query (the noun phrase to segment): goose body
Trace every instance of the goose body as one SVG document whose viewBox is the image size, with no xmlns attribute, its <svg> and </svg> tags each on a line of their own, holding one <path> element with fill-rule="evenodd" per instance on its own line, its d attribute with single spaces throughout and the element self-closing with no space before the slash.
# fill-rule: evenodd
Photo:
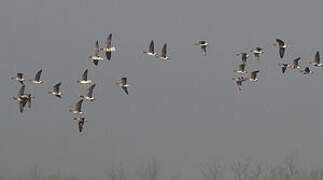
<svg viewBox="0 0 323 180">
<path fill-rule="evenodd" d="M 276 39 L 276 43 L 275 43 L 272 45 L 279 48 L 279 55 L 281 59 L 284 57 L 285 50 L 287 47 L 287 46 L 284 41 L 283 41 L 280 39 Z"/>
<path fill-rule="evenodd" d="M 257 78 L 257 74 L 261 71 L 257 70 L 252 72 L 251 71 L 251 75 L 249 79 L 247 80 L 252 81 L 254 82 L 258 80 Z"/>
<path fill-rule="evenodd" d="M 242 63 L 247 64 L 247 59 L 250 55 L 246 53 L 240 53 L 236 54 L 236 56 L 240 56 L 242 61 Z"/>
<path fill-rule="evenodd" d="M 40 84 L 44 82 L 40 80 L 41 75 L 42 71 L 42 70 L 43 69 L 39 70 L 36 74 L 34 79 L 30 80 L 27 81 L 30 81 L 34 84 Z"/>
<path fill-rule="evenodd" d="M 258 60 L 260 59 L 260 55 L 264 53 L 265 52 L 261 49 L 263 48 L 257 47 L 256 48 L 250 51 L 251 52 L 253 53 L 257 61 Z"/>
<path fill-rule="evenodd" d="M 167 45 L 166 42 L 163 46 L 162 50 L 161 51 L 161 55 L 157 56 L 160 60 L 164 60 L 165 61 L 169 60 L 169 57 L 167 55 Z"/>
<path fill-rule="evenodd" d="M 319 51 L 317 51 L 314 58 L 314 61 L 310 62 L 311 65 L 318 67 L 322 67 L 323 65 L 320 61 L 320 55 Z"/>
<path fill-rule="evenodd" d="M 246 81 L 247 79 L 243 77 L 235 77 L 237 78 L 233 78 L 231 79 L 235 81 L 237 86 L 240 92 L 242 89 L 242 82 Z"/>
<path fill-rule="evenodd" d="M 243 64 L 240 64 L 238 69 L 233 71 L 236 72 L 240 74 L 244 74 L 248 72 L 245 70 L 246 64 L 242 63 Z"/>
<path fill-rule="evenodd" d="M 305 67 L 305 69 L 304 70 L 300 70 L 300 72 L 302 72 L 304 74 L 312 74 L 314 72 L 310 70 L 309 67 Z"/>
<path fill-rule="evenodd" d="M 292 63 L 287 65 L 288 68 L 295 69 L 300 69 L 299 62 L 299 60 L 302 58 L 299 57 L 295 59 L 294 59 Z"/>
<path fill-rule="evenodd" d="M 112 39 L 112 35 L 111 32 L 107 38 L 106 43 L 106 47 L 102 48 L 100 48 L 101 50 L 105 52 L 106 56 L 106 57 L 109 61 L 111 58 L 111 53 L 116 51 L 116 47 L 112 46 L 111 43 Z"/>
<path fill-rule="evenodd" d="M 154 42 L 155 41 L 151 40 L 148 51 L 144 51 L 144 54 L 151 56 L 158 57 L 158 54 L 155 52 L 154 47 Z"/>
<path fill-rule="evenodd" d="M 282 72 L 284 74 L 288 66 L 288 64 L 279 64 L 280 68 L 281 66 Z"/>
</svg>

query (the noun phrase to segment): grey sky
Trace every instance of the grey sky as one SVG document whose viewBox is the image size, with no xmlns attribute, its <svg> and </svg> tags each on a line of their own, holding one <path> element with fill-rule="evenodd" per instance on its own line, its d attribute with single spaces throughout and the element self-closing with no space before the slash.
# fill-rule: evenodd
<svg viewBox="0 0 323 180">
<path fill-rule="evenodd" d="M 264 160 L 279 160 L 282 154 L 288 151 L 297 149 L 303 162 L 310 164 L 322 162 L 323 142 L 321 111 L 322 105 L 322 70 L 316 68 L 313 75 L 305 76 L 299 73 L 288 71 L 283 77 L 280 72 L 278 50 L 272 47 L 275 38 L 282 38 L 289 46 L 285 55 L 285 61 L 301 56 L 301 65 L 313 59 L 315 51 L 322 51 L 323 38 L 322 33 L 323 26 L 321 22 L 323 2 L 319 0 L 198 0 L 55 0 L 5 0 L 0 3 L 0 20 L 1 24 L 0 41 L 0 79 L 1 83 L 0 108 L 1 119 L 0 132 L 0 173 L 9 176 L 28 171 L 27 165 L 38 164 L 45 174 L 58 171 L 65 175 L 102 175 L 112 162 L 124 161 L 126 165 L 135 169 L 137 164 L 153 157 L 162 161 L 169 173 L 182 173 L 190 179 L 195 179 L 192 172 L 197 172 L 199 164 L 213 158 L 229 161 L 244 155 L 253 155 Z M 89 121 L 85 126 L 85 133 L 79 134 L 68 108 L 74 105 L 80 94 L 86 91 L 74 81 L 79 79 L 85 68 L 89 68 L 89 78 L 97 83 L 94 94 L 98 100 L 94 103 L 86 102 L 83 106 Z M 233 70 L 240 63 L 240 59 L 233 54 L 240 52 L 247 51 L 257 46 L 263 47 L 265 52 L 259 64 L 252 57 L 247 70 L 260 69 L 259 82 L 245 84 L 243 93 L 239 94 L 233 81 Z M 27 109 L 23 114 L 19 113 L 17 103 L 8 98 L 16 94 L 19 84 L 9 79 L 18 72 L 23 72 L 26 78 L 32 77 L 40 68 L 44 69 L 42 79 L 46 82 L 41 87 L 27 85 L 26 90 L 36 96 L 32 109 Z M 117 53 L 113 54 L 111 62 L 104 62 L 95 67 L 87 57 L 91 54 L 95 40 L 99 40 L 102 46 L 108 33 L 113 33 L 113 42 L 117 48 Z M 148 46 L 151 39 L 155 40 L 155 48 L 159 51 L 164 43 L 168 43 L 169 62 L 161 62 L 142 53 Z M 130 95 L 126 96 L 114 83 L 125 74 L 134 85 L 129 88 Z M 62 90 L 65 94 L 62 100 L 46 94 L 52 84 L 62 81 Z M 208 40 L 210 44 L 207 57 L 202 57 L 199 48 L 192 45 L 197 40 Z"/>
</svg>

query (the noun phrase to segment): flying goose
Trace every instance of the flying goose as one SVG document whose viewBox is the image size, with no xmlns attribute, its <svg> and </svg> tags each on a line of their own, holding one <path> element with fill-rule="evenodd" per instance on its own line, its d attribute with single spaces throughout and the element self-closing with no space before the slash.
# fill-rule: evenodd
<svg viewBox="0 0 323 180">
<path fill-rule="evenodd" d="M 89 84 L 93 82 L 90 80 L 89 81 L 87 77 L 88 73 L 88 69 L 86 69 L 82 75 L 82 79 L 77 81 L 77 83 L 84 84 Z"/>
<path fill-rule="evenodd" d="M 279 39 L 276 39 L 276 43 L 275 43 L 272 45 L 279 48 L 279 52 L 280 58 L 283 58 L 284 56 L 285 50 L 287 47 L 288 46 L 284 43 L 285 42 Z"/>
<path fill-rule="evenodd" d="M 88 57 L 93 61 L 94 65 L 95 65 L 97 66 L 99 61 L 103 61 L 103 58 L 99 56 L 99 43 L 100 42 L 96 41 L 94 49 L 94 55 Z"/>
<path fill-rule="evenodd" d="M 95 88 L 96 84 L 94 84 L 89 87 L 85 96 L 83 95 L 79 96 L 87 100 L 94 101 L 95 99 L 93 96 L 93 89 Z"/>
<path fill-rule="evenodd" d="M 58 83 L 53 86 L 53 90 L 48 92 L 48 93 L 53 95 L 59 98 L 62 98 L 63 93 L 60 91 L 60 88 L 61 82 Z"/>
<path fill-rule="evenodd" d="M 304 70 L 300 70 L 300 72 L 302 72 L 304 74 L 312 74 L 314 72 L 310 70 L 309 67 L 305 67 L 305 69 Z"/>
<path fill-rule="evenodd" d="M 287 68 L 288 67 L 294 69 L 300 69 L 299 63 L 298 63 L 301 58 L 302 57 L 297 57 L 299 58 L 294 59 L 292 63 L 293 64 L 288 64 Z"/>
<path fill-rule="evenodd" d="M 199 41 L 195 43 L 194 44 L 200 47 L 202 51 L 202 55 L 205 56 L 207 55 L 207 52 L 208 42 L 204 40 L 200 41 Z"/>
<path fill-rule="evenodd" d="M 78 121 L 78 126 L 80 134 L 81 133 L 83 129 L 84 123 L 85 122 L 87 122 L 87 119 L 84 117 L 74 117 L 73 119 L 77 121 Z"/>
<path fill-rule="evenodd" d="M 154 50 L 154 42 L 155 41 L 151 40 L 148 51 L 144 51 L 144 54 L 151 56 L 159 57 L 158 56 L 158 55 Z"/>
<path fill-rule="evenodd" d="M 236 56 L 240 56 L 242 60 L 242 63 L 246 64 L 247 63 L 247 59 L 250 55 L 246 53 L 239 53 L 237 54 L 236 55 Z"/>
<path fill-rule="evenodd" d="M 260 59 L 260 55 L 264 53 L 262 49 L 263 48 L 257 47 L 249 52 L 253 53 L 257 61 L 258 60 Z"/>
<path fill-rule="evenodd" d="M 323 65 L 321 62 L 320 64 L 320 54 L 318 50 L 315 55 L 314 61 L 310 62 L 311 65 L 318 67 L 322 67 Z"/>
<path fill-rule="evenodd" d="M 286 69 L 288 66 L 288 64 L 279 64 L 280 68 L 281 66 L 282 72 L 283 73 L 285 73 Z"/>
<path fill-rule="evenodd" d="M 24 97 L 20 100 L 22 101 L 19 101 L 19 108 L 21 113 L 22 113 L 26 104 L 27 103 L 28 103 L 28 107 L 31 108 L 31 97 L 32 99 L 31 94 L 26 94 L 26 97 Z"/>
<path fill-rule="evenodd" d="M 246 81 L 247 79 L 243 77 L 235 77 L 237 78 L 232 78 L 232 81 L 233 79 L 236 83 L 239 90 L 240 92 L 242 89 L 242 82 Z"/>
<path fill-rule="evenodd" d="M 257 73 L 261 72 L 258 70 L 255 71 L 251 72 L 251 75 L 249 79 L 247 80 L 252 81 L 257 81 L 258 80 L 257 77 Z"/>
<path fill-rule="evenodd" d="M 130 86 L 129 85 L 127 82 L 127 77 L 122 77 L 120 81 L 116 82 L 116 85 L 122 88 L 127 95 L 128 95 L 128 89 L 126 89 Z"/>
<path fill-rule="evenodd" d="M 26 98 L 26 94 L 24 93 L 25 91 L 25 85 L 22 85 L 17 94 L 17 95 L 12 97 L 13 99 L 19 102 L 21 102 L 22 101 L 25 96 Z"/>
<path fill-rule="evenodd" d="M 69 112 L 72 112 L 74 114 L 83 114 L 85 113 L 81 111 L 82 103 L 83 103 L 83 99 L 79 100 L 75 105 L 75 108 L 74 109 L 70 109 Z"/>
<path fill-rule="evenodd" d="M 169 61 L 169 57 L 167 55 L 167 43 L 165 43 L 162 48 L 161 53 L 161 55 L 157 57 L 159 58 L 159 59 L 167 61 L 168 59 Z"/>
<path fill-rule="evenodd" d="M 116 47 L 113 47 L 111 44 L 112 37 L 112 33 L 111 32 L 107 38 L 106 43 L 106 47 L 104 48 L 100 48 L 101 50 L 105 52 L 106 56 L 106 57 L 110 62 L 111 57 L 111 53 L 116 51 Z"/>
<path fill-rule="evenodd" d="M 24 85 L 24 82 L 22 82 L 26 80 L 23 78 L 23 73 L 17 73 L 17 76 L 15 77 L 11 77 L 12 80 L 15 80 L 19 82 L 23 85 Z"/>
<path fill-rule="evenodd" d="M 36 74 L 34 79 L 30 80 L 27 81 L 30 81 L 35 84 L 40 84 L 44 82 L 40 80 L 41 75 L 42 71 L 42 69 L 40 69 Z"/>
<path fill-rule="evenodd" d="M 246 64 L 242 63 L 243 64 L 240 64 L 238 69 L 233 71 L 236 72 L 240 74 L 244 74 L 248 72 L 245 70 Z"/>
</svg>

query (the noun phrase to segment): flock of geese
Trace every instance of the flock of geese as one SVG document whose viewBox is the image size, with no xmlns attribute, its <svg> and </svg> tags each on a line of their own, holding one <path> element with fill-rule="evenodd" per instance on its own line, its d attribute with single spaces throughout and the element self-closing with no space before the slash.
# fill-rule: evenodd
<svg viewBox="0 0 323 180">
<path fill-rule="evenodd" d="M 93 92 L 96 85 L 95 83 L 88 79 L 88 69 L 86 69 L 82 75 L 81 80 L 75 81 L 82 85 L 88 85 L 88 88 L 86 94 L 80 96 L 81 99 L 76 103 L 74 109 L 69 109 L 69 112 L 79 116 L 72 118 L 78 122 L 78 126 L 79 132 L 82 132 L 84 124 L 88 119 L 83 116 L 82 105 L 83 101 L 86 100 L 91 102 L 95 101 L 95 97 L 93 96 Z M 25 82 L 30 82 L 33 84 L 41 84 L 44 82 L 39 79 L 41 78 L 42 70 L 39 70 L 35 75 L 34 79 L 24 79 L 23 74 L 18 72 L 16 77 L 12 77 L 11 79 L 19 82 L 21 86 L 16 96 L 11 97 L 19 103 L 19 107 L 21 114 L 24 110 L 24 108 L 28 103 L 28 107 L 31 108 L 31 102 L 34 97 L 29 93 L 25 93 Z M 242 83 L 245 81 L 249 81 L 254 82 L 258 80 L 256 75 L 261 71 L 255 70 L 250 73 L 250 77 L 241 76 L 247 73 L 246 68 L 247 60 L 250 55 L 247 53 L 243 52 L 235 55 L 241 57 L 242 62 L 237 70 L 233 71 L 241 75 L 240 76 L 232 78 L 235 82 L 240 92 L 242 89 Z M 100 56 L 100 51 L 106 54 L 106 60 L 110 61 L 112 53 L 116 51 L 116 47 L 112 46 L 112 34 L 110 33 L 106 40 L 106 45 L 103 49 L 99 47 L 99 41 L 95 42 L 94 50 L 94 54 L 88 57 L 93 63 L 96 67 L 100 61 L 104 61 L 104 58 Z M 143 52 L 145 54 L 159 59 L 165 61 L 169 60 L 169 57 L 167 55 L 167 44 L 165 43 L 162 48 L 160 54 L 156 53 L 154 46 L 154 42 L 155 41 L 151 40 L 148 50 Z M 309 67 L 305 67 L 302 71 L 299 63 L 300 57 L 296 57 L 290 65 L 285 63 L 279 64 L 284 74 L 287 68 L 293 69 L 297 69 L 304 74 L 309 74 L 313 73 Z M 281 59 L 283 59 L 287 46 L 284 41 L 276 38 L 276 42 L 272 45 L 279 48 L 279 55 Z M 120 87 L 124 92 L 124 93 L 128 95 L 128 90 L 129 84 L 127 81 L 127 77 L 121 77 L 120 81 L 116 82 L 116 85 Z M 61 81 L 53 86 L 53 90 L 48 92 L 49 94 L 57 97 L 62 99 L 63 93 L 60 89 Z M 208 41 L 199 41 L 193 44 L 201 48 L 202 54 L 204 56 L 208 55 L 207 54 Z M 259 61 L 261 56 L 264 52 L 261 47 L 257 47 L 249 52 L 254 54 L 255 59 Z M 318 50 L 315 55 L 314 61 L 308 63 L 313 66 L 319 67 L 323 67 L 323 65 L 320 61 L 320 55 Z"/>
<path fill-rule="evenodd" d="M 301 67 L 299 64 L 301 57 L 298 57 L 293 60 L 291 64 L 284 63 L 278 64 L 281 68 L 283 74 L 285 73 L 287 68 L 294 69 L 298 69 L 301 73 L 306 74 L 311 74 L 314 72 L 307 66 L 303 68 L 305 69 L 301 69 Z M 232 78 L 236 83 L 238 87 L 239 91 L 243 90 L 242 89 L 242 83 L 245 81 L 250 81 L 254 82 L 258 80 L 256 75 L 261 71 L 259 70 L 255 70 L 251 72 L 250 77 L 239 76 L 239 77 Z M 241 57 L 242 63 L 240 64 L 238 69 L 233 71 L 235 72 L 242 75 L 247 73 L 246 69 L 247 61 L 247 60 L 250 55 L 247 53 L 238 53 L 236 55 Z M 273 44 L 274 47 L 278 47 L 279 51 L 279 55 L 282 60 L 284 57 L 285 51 L 287 47 L 288 47 L 284 41 L 280 39 L 276 39 L 276 43 Z M 311 65 L 317 67 L 322 67 L 323 65 L 320 61 L 320 55 L 318 50 L 315 55 L 314 60 L 309 63 Z M 255 59 L 259 61 L 260 59 L 260 55 L 264 53 L 264 52 L 261 47 L 257 47 L 254 49 L 249 51 L 254 55 Z"/>
</svg>

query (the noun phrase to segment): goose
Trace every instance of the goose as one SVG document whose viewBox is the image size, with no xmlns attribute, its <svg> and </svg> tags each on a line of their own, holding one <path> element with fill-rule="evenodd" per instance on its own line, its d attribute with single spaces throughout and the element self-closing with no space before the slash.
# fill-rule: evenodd
<svg viewBox="0 0 323 180">
<path fill-rule="evenodd" d="M 235 77 L 237 78 L 233 78 L 231 79 L 235 81 L 237 86 L 240 92 L 242 89 L 242 82 L 246 81 L 246 78 L 242 77 Z"/>
<path fill-rule="evenodd" d="M 237 54 L 236 55 L 236 56 L 240 56 L 242 60 L 242 63 L 246 64 L 247 63 L 247 59 L 250 55 L 246 53 L 239 53 Z"/>
<path fill-rule="evenodd" d="M 236 72 L 240 74 L 244 74 L 248 72 L 245 70 L 246 64 L 242 63 L 243 64 L 240 64 L 238 69 L 233 71 Z"/>
<path fill-rule="evenodd" d="M 318 67 L 322 67 L 323 65 L 321 62 L 320 64 L 320 54 L 318 50 L 315 55 L 314 61 L 310 62 L 311 65 Z"/>
<path fill-rule="evenodd" d="M 79 96 L 87 100 L 94 101 L 95 99 L 93 96 L 93 89 L 95 88 L 96 84 L 94 84 L 89 87 L 85 96 L 83 95 Z"/>
<path fill-rule="evenodd" d="M 61 82 L 58 83 L 53 86 L 53 90 L 48 92 L 48 93 L 53 95 L 59 98 L 62 98 L 63 93 L 60 91 L 60 88 Z"/>
<path fill-rule="evenodd" d="M 23 73 L 17 73 L 17 76 L 15 77 L 11 77 L 12 80 L 15 80 L 19 82 L 23 85 L 24 85 L 25 78 L 24 80 L 23 75 Z"/>
<path fill-rule="evenodd" d="M 99 56 L 99 44 L 98 39 L 95 44 L 94 53 L 94 55 L 88 57 L 93 61 L 94 65 L 95 65 L 97 66 L 99 61 L 103 61 L 103 58 Z"/>
<path fill-rule="evenodd" d="M 83 129 L 84 123 L 85 122 L 87 122 L 87 119 L 84 117 L 74 117 L 73 119 L 77 121 L 78 121 L 78 126 L 80 134 L 81 133 Z"/>
<path fill-rule="evenodd" d="M 286 69 L 288 66 L 288 64 L 279 64 L 280 68 L 281 66 L 282 72 L 283 73 L 285 73 Z"/>
<path fill-rule="evenodd" d="M 159 57 L 158 56 L 158 55 L 154 50 L 154 42 L 155 41 L 151 40 L 148 51 L 144 51 L 144 54 L 151 56 Z"/>
<path fill-rule="evenodd" d="M 292 63 L 293 64 L 288 64 L 287 68 L 288 67 L 294 69 L 300 69 L 299 63 L 298 63 L 301 58 L 302 57 L 297 57 L 299 58 L 294 59 Z"/>
<path fill-rule="evenodd" d="M 17 94 L 17 95 L 12 97 L 13 99 L 19 102 L 21 102 L 24 98 L 25 96 L 26 98 L 25 89 L 25 85 L 22 85 Z"/>
<path fill-rule="evenodd" d="M 83 103 L 83 99 L 79 100 L 75 105 L 75 108 L 74 109 L 70 109 L 69 112 L 72 112 L 74 114 L 83 114 L 85 113 L 81 111 L 82 103 Z"/>
<path fill-rule="evenodd" d="M 162 48 L 161 53 L 161 55 L 157 57 L 159 58 L 159 59 L 167 61 L 168 59 L 169 61 L 169 57 L 167 55 L 167 44 L 165 43 Z"/>
<path fill-rule="evenodd" d="M 197 42 L 193 44 L 195 44 L 195 45 L 200 47 L 202 51 L 202 55 L 205 56 L 207 55 L 207 52 L 208 42 L 204 40 L 200 41 Z"/>
<path fill-rule="evenodd" d="M 122 88 L 127 95 L 128 95 L 128 89 L 126 89 L 130 86 L 129 85 L 127 82 L 127 77 L 122 77 L 120 81 L 116 82 L 116 85 Z"/>
<path fill-rule="evenodd" d="M 284 41 L 283 41 L 280 39 L 276 39 L 276 43 L 275 43 L 272 45 L 279 48 L 279 53 L 281 60 L 284 56 L 285 50 L 287 47 L 287 46 Z"/>
<path fill-rule="evenodd" d="M 309 67 L 305 67 L 305 69 L 304 70 L 300 70 L 300 72 L 302 72 L 304 74 L 312 74 L 314 72 L 310 70 Z"/>
<path fill-rule="evenodd" d="M 258 70 L 251 72 L 251 75 L 249 79 L 247 80 L 252 81 L 254 82 L 258 80 L 257 77 L 257 73 L 261 72 Z"/>
<path fill-rule="evenodd" d="M 35 84 L 40 84 L 44 82 L 40 80 L 41 75 L 42 71 L 42 69 L 40 69 L 36 74 L 34 79 L 30 80 L 27 80 Z"/>
<path fill-rule="evenodd" d="M 113 47 L 111 44 L 112 37 L 112 33 L 111 32 L 107 38 L 106 43 L 106 47 L 104 48 L 100 48 L 102 52 L 103 51 L 104 51 L 106 55 L 106 57 L 110 62 L 111 57 L 111 53 L 116 51 L 116 47 Z"/>
<path fill-rule="evenodd" d="M 253 53 L 257 61 L 258 60 L 260 59 L 260 55 L 264 53 L 261 47 L 257 47 L 249 52 Z"/>
<path fill-rule="evenodd" d="M 77 83 L 84 84 L 89 84 L 93 82 L 90 80 L 89 81 L 87 77 L 88 73 L 88 69 L 86 69 L 82 75 L 82 79 L 77 81 Z"/>
</svg>

